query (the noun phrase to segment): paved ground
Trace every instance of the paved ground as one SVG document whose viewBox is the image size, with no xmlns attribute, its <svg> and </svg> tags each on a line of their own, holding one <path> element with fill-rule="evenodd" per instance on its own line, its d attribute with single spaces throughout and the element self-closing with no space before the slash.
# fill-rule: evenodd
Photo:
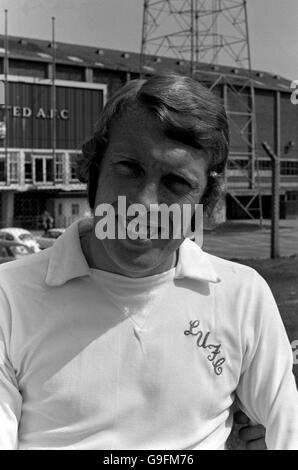
<svg viewBox="0 0 298 470">
<path fill-rule="evenodd" d="M 298 340 L 298 220 L 280 220 L 280 259 L 270 259 L 270 221 L 265 220 L 262 228 L 257 224 L 252 221 L 242 221 L 229 222 L 222 225 L 213 230 L 204 232 L 204 242 L 203 246 L 204 250 L 221 257 L 234 260 L 252 267 L 258 271 L 267 281 L 277 302 L 290 342 Z M 295 364 L 294 371 L 298 387 L 298 364 Z"/>
<path fill-rule="evenodd" d="M 230 221 L 217 227 L 212 230 L 204 230 L 204 242 L 203 247 L 205 251 L 227 259 L 234 258 L 245 259 L 266 258 L 270 257 L 270 220 L 265 220 L 262 227 L 256 222 L 252 220 L 247 220 L 243 221 Z M 298 218 L 291 220 L 281 220 L 279 229 L 280 235 L 280 256 L 285 257 L 293 255 L 298 255 Z"/>
<path fill-rule="evenodd" d="M 224 224 L 211 231 L 204 231 L 204 250 L 224 258 L 237 260 L 254 268 L 265 278 L 271 288 L 280 310 L 285 327 L 294 352 L 297 358 L 297 345 L 291 342 L 298 340 L 298 220 L 280 220 L 280 255 L 285 258 L 275 259 L 268 259 L 270 255 L 270 221 L 266 220 L 261 228 L 253 221 L 237 221 Z M 230 449 L 243 450 L 243 446 L 237 437 L 238 426 L 228 443 Z M 298 364 L 294 364 L 293 370 L 298 387 Z"/>
</svg>

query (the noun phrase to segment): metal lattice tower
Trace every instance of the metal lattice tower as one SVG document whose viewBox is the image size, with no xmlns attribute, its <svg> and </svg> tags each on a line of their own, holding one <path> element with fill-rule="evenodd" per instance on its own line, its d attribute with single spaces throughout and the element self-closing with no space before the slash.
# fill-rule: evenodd
<svg viewBox="0 0 298 470">
<path fill-rule="evenodd" d="M 262 219 L 261 191 L 256 148 L 256 123 L 254 86 L 252 74 L 247 15 L 246 0 L 144 0 L 142 43 L 140 62 L 140 75 L 155 73 L 157 64 L 162 63 L 162 57 L 170 57 L 182 66 L 181 70 L 202 82 L 221 97 L 229 118 L 232 142 L 226 184 L 227 193 L 231 196 L 249 217 Z M 237 187 L 237 182 L 233 178 L 235 171 L 241 180 L 242 187 Z M 246 196 L 245 200 L 240 196 Z"/>
</svg>

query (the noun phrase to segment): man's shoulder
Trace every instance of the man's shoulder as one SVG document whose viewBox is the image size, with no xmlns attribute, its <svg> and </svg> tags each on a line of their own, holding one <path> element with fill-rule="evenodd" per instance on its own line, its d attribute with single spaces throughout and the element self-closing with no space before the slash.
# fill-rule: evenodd
<svg viewBox="0 0 298 470">
<path fill-rule="evenodd" d="M 224 302 L 228 302 L 228 305 L 237 306 L 242 306 L 239 311 L 243 311 L 246 318 L 250 318 L 258 322 L 259 309 L 261 308 L 261 305 L 268 304 L 267 312 L 264 314 L 269 320 L 276 316 L 277 307 L 270 287 L 265 279 L 253 268 L 238 262 L 224 259 L 210 254 L 206 254 L 220 280 L 215 286 L 220 299 Z"/>
<path fill-rule="evenodd" d="M 230 283 L 232 280 L 243 283 L 250 282 L 256 278 L 262 278 L 255 269 L 240 262 L 226 259 L 204 252 L 216 272 L 222 281 L 226 281 Z"/>
<path fill-rule="evenodd" d="M 256 302 L 261 298 L 266 299 L 272 303 L 273 295 L 270 287 L 268 283 L 258 272 L 258 271 L 251 267 L 234 261 L 228 260 L 206 253 L 210 262 L 211 262 L 220 280 L 221 281 L 217 284 L 225 293 L 228 292 L 229 297 L 236 299 L 240 293 L 245 293 L 245 299 L 252 299 Z"/>
<path fill-rule="evenodd" d="M 23 282 L 27 283 L 31 281 L 34 282 L 43 283 L 46 276 L 47 269 L 50 255 L 52 248 L 48 248 L 40 252 L 28 255 L 20 259 L 13 261 L 1 264 L 0 267 L 0 284 L 3 288 L 3 284 L 11 281 L 15 285 Z"/>
</svg>

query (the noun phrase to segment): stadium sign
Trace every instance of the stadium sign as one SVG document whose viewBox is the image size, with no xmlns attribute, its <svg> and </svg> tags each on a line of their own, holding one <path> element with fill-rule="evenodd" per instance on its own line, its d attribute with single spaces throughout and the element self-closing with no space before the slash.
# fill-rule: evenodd
<svg viewBox="0 0 298 470">
<path fill-rule="evenodd" d="M 7 106 L 7 110 L 11 112 L 13 117 L 29 118 L 33 116 L 37 119 L 53 119 L 55 115 L 57 119 L 69 120 L 69 109 L 55 109 L 57 110 L 51 109 L 47 110 L 41 107 L 37 109 L 37 110 L 33 112 L 32 108 L 28 107 L 14 106 Z M 4 108 L 3 104 L 1 108 Z"/>
</svg>

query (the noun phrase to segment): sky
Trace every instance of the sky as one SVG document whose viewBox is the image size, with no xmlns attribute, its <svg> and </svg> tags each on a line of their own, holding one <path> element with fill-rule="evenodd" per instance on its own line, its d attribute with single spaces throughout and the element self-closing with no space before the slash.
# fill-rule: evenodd
<svg viewBox="0 0 298 470">
<path fill-rule="evenodd" d="M 4 10 L 8 8 L 8 31 L 10 35 L 14 35 L 49 40 L 51 36 L 51 17 L 56 16 L 56 41 L 138 52 L 140 51 L 142 26 L 143 0 L 0 0 L 0 33 L 4 34 Z M 298 79 L 298 0 L 247 0 L 248 17 L 252 64 L 253 68 L 281 75 L 291 80 Z"/>
</svg>

